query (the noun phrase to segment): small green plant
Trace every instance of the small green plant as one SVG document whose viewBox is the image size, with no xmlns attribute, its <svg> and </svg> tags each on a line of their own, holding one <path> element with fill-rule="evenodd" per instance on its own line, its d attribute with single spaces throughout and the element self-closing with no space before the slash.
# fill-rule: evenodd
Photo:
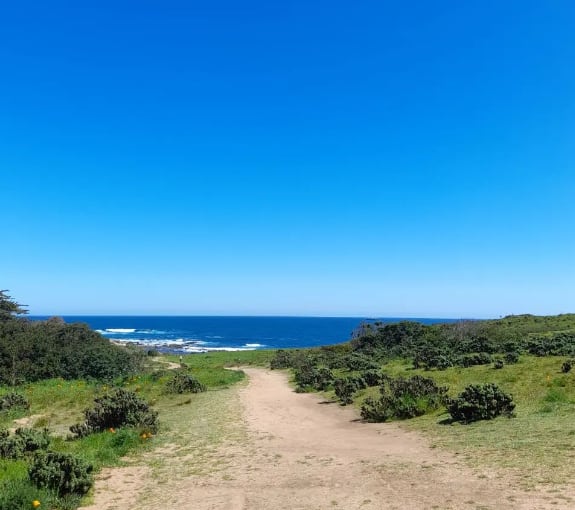
<svg viewBox="0 0 575 510">
<path fill-rule="evenodd" d="M 28 472 L 29 478 L 38 488 L 44 488 L 55 491 L 60 496 L 71 494 L 84 495 L 93 486 L 92 465 L 87 463 L 82 459 L 73 455 L 59 452 L 40 452 L 35 454 L 33 461 Z"/>
<path fill-rule="evenodd" d="M 0 411 L 8 411 L 14 409 L 21 409 L 25 410 L 29 409 L 30 405 L 27 399 L 23 395 L 16 393 L 12 392 L 0 397 Z"/>
<path fill-rule="evenodd" d="M 497 369 L 503 369 L 504 367 L 504 361 L 500 359 L 499 359 L 494 362 L 494 368 Z"/>
<path fill-rule="evenodd" d="M 563 373 L 569 373 L 575 363 L 575 360 L 573 359 L 569 359 L 562 364 L 561 371 Z"/>
<path fill-rule="evenodd" d="M 91 433 L 128 426 L 129 427 L 140 427 L 156 434 L 158 427 L 158 413 L 151 408 L 148 403 L 133 392 L 120 388 L 109 394 L 95 399 L 95 408 L 85 410 L 85 423 L 70 426 L 70 431 L 78 437 L 83 437 Z"/>
<path fill-rule="evenodd" d="M 195 378 L 192 376 L 183 372 L 177 372 L 166 384 L 166 391 L 169 393 L 183 394 L 184 393 L 198 393 L 207 391 L 207 387 Z"/>
<path fill-rule="evenodd" d="M 448 403 L 448 410 L 453 420 L 464 423 L 470 423 L 475 421 L 492 419 L 501 415 L 511 417 L 515 408 L 515 404 L 512 399 L 512 396 L 505 393 L 494 383 L 488 383 L 481 385 L 469 385 L 465 389 L 457 398 L 451 399 Z"/>
</svg>

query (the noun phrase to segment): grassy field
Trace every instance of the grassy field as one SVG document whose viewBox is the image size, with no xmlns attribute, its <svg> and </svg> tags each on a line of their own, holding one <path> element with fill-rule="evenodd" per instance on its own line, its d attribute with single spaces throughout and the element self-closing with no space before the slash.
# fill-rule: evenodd
<svg viewBox="0 0 575 510">
<path fill-rule="evenodd" d="M 551 483 L 565 483 L 575 477 L 575 383 L 575 372 L 562 373 L 560 369 L 565 358 L 522 356 L 517 364 L 505 365 L 503 369 L 494 369 L 492 364 L 465 368 L 452 368 L 442 371 L 428 371 L 411 369 L 411 363 L 395 361 L 385 365 L 384 370 L 388 375 L 409 377 L 417 374 L 434 378 L 439 384 L 449 386 L 449 395 L 454 397 L 470 384 L 494 382 L 506 392 L 512 394 L 516 405 L 514 418 L 501 417 L 490 421 L 481 421 L 465 425 L 449 422 L 449 415 L 445 409 L 413 419 L 402 421 L 402 425 L 410 429 L 423 432 L 431 441 L 434 446 L 445 448 L 463 457 L 472 465 L 481 470 L 487 470 L 492 466 L 507 468 L 517 473 L 523 480 L 526 486 Z M 377 387 L 359 392 L 354 403 L 359 408 L 366 396 L 377 394 Z"/>
</svg>

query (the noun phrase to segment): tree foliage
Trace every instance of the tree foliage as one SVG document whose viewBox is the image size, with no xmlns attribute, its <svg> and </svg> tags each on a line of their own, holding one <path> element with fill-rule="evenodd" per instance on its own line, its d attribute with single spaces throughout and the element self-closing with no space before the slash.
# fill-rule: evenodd
<svg viewBox="0 0 575 510">
<path fill-rule="evenodd" d="M 7 294 L 8 290 L 0 290 L 0 321 L 13 319 L 13 318 L 18 316 L 27 314 L 28 313 L 24 306 L 16 302 L 11 296 Z"/>
<path fill-rule="evenodd" d="M 16 317 L 11 317 L 0 322 L 0 384 L 16 385 L 22 383 L 57 377 L 68 379 L 90 378 L 100 380 L 109 380 L 136 372 L 143 362 L 144 354 L 138 350 L 115 345 L 82 323 L 68 324 L 59 319 L 52 318 L 46 321 L 33 321 Z"/>
</svg>

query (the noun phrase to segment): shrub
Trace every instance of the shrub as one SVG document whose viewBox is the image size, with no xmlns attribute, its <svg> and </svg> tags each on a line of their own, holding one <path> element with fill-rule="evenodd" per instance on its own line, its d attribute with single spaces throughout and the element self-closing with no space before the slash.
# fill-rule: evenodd
<svg viewBox="0 0 575 510">
<path fill-rule="evenodd" d="M 278 350 L 275 354 L 270 363 L 270 369 L 283 369 L 292 367 L 293 357 L 291 352 L 283 350 Z"/>
<path fill-rule="evenodd" d="M 575 363 L 575 359 L 571 359 L 566 361 L 562 364 L 561 371 L 563 373 L 569 373 Z"/>
<path fill-rule="evenodd" d="M 500 359 L 499 359 L 495 361 L 494 366 L 495 369 L 502 369 L 504 366 L 504 361 Z"/>
<path fill-rule="evenodd" d="M 335 379 L 334 383 L 334 387 L 335 393 L 342 405 L 345 405 L 353 403 L 353 396 L 358 389 L 357 382 L 352 378 L 341 378 Z"/>
<path fill-rule="evenodd" d="M 35 454 L 32 464 L 28 471 L 29 478 L 38 488 L 46 488 L 55 491 L 59 496 L 63 496 L 67 494 L 76 494 L 81 495 L 86 494 L 93 484 L 92 465 L 77 457 L 70 454 L 55 452 L 40 452 Z"/>
<path fill-rule="evenodd" d="M 330 369 L 323 367 L 318 368 L 309 360 L 307 360 L 294 370 L 294 378 L 297 385 L 301 390 L 305 390 L 309 388 L 320 391 L 323 391 L 333 384 L 334 378 L 333 374 Z"/>
<path fill-rule="evenodd" d="M 383 382 L 387 376 L 386 376 L 378 370 L 369 370 L 362 372 L 361 376 L 365 382 L 366 387 L 370 387 L 377 386 L 383 383 Z"/>
<path fill-rule="evenodd" d="M 514 364 L 518 362 L 519 360 L 519 352 L 515 351 L 510 351 L 506 353 L 504 359 L 506 364 Z"/>
<path fill-rule="evenodd" d="M 384 421 L 394 418 L 404 419 L 416 417 L 438 408 L 446 401 L 447 388 L 438 386 L 433 379 L 421 376 L 415 376 L 408 379 L 401 378 L 395 379 L 387 378 L 380 387 L 380 398 L 368 397 L 361 408 L 361 415 L 365 420 L 377 422 Z"/>
<path fill-rule="evenodd" d="M 448 410 L 453 420 L 465 423 L 469 423 L 480 420 L 492 419 L 500 415 L 513 416 L 513 412 L 515 405 L 512 400 L 512 396 L 504 393 L 496 384 L 491 383 L 487 383 L 482 385 L 473 385 L 467 386 L 463 392 L 455 399 L 451 399 L 448 403 Z"/>
<path fill-rule="evenodd" d="M 151 408 L 147 402 L 132 392 L 120 388 L 109 394 L 95 399 L 95 408 L 84 410 L 85 423 L 74 425 L 69 429 L 77 436 L 82 437 L 91 433 L 124 426 L 139 427 L 155 433 L 158 428 L 158 413 Z"/>
<path fill-rule="evenodd" d="M 16 393 L 8 393 L 0 398 L 0 411 L 6 411 L 18 408 L 26 410 L 29 409 L 30 405 L 27 399 L 23 395 Z"/>
<path fill-rule="evenodd" d="M 183 372 L 177 372 L 166 384 L 166 391 L 169 393 L 183 394 L 181 393 L 197 393 L 204 392 L 207 390 L 206 386 L 192 376 Z"/>
<path fill-rule="evenodd" d="M 417 352 L 414 356 L 413 364 L 415 368 L 423 368 L 426 370 L 430 370 L 434 368 L 438 370 L 444 370 L 454 365 L 453 364 L 452 356 L 446 351 L 435 347 L 425 347 Z"/>
<path fill-rule="evenodd" d="M 18 428 L 11 437 L 6 429 L 0 430 L 0 458 L 18 459 L 23 457 L 28 453 L 47 448 L 50 442 L 50 437 L 47 429 L 39 430 L 24 428 Z"/>
<path fill-rule="evenodd" d="M 478 353 L 468 354 L 463 356 L 458 360 L 458 364 L 464 367 L 468 367 L 480 365 L 485 365 L 491 363 L 492 359 L 491 355 L 486 352 L 480 352 Z"/>
<path fill-rule="evenodd" d="M 363 354 L 359 353 L 352 353 L 344 358 L 344 367 L 351 371 L 357 371 L 376 370 L 380 368 L 379 364 L 371 358 Z"/>
</svg>

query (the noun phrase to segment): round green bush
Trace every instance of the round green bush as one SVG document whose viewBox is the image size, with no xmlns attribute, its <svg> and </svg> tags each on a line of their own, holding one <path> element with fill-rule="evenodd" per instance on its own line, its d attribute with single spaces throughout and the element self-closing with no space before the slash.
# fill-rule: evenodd
<svg viewBox="0 0 575 510">
<path fill-rule="evenodd" d="M 480 385 L 473 385 L 467 386 L 463 392 L 455 399 L 451 399 L 448 403 L 448 410 L 453 420 L 464 423 L 470 423 L 475 421 L 492 419 L 498 416 L 502 415 L 511 417 L 515 408 L 515 404 L 512 400 L 512 396 L 505 393 L 494 383 L 488 383 Z"/>
<path fill-rule="evenodd" d="M 55 491 L 60 497 L 69 494 L 75 494 L 82 495 L 87 493 L 93 484 L 92 465 L 86 462 L 82 459 L 73 455 L 59 452 L 40 452 L 35 454 L 33 461 L 28 471 L 29 479 L 39 488 L 45 488 Z"/>
<path fill-rule="evenodd" d="M 177 372 L 166 384 L 166 391 L 169 393 L 183 394 L 184 393 L 197 393 L 204 392 L 208 389 L 206 386 L 192 376 L 182 372 Z"/>
</svg>

